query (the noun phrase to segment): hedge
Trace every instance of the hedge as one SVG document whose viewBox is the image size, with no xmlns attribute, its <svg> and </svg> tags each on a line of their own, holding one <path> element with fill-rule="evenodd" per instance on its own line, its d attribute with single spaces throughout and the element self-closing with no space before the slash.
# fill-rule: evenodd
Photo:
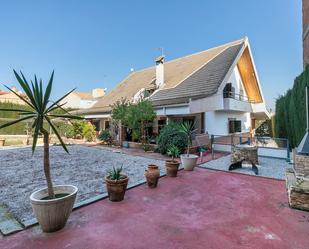
<svg viewBox="0 0 309 249">
<path fill-rule="evenodd" d="M 304 72 L 295 79 L 293 87 L 286 92 L 286 94 L 280 96 L 276 101 L 275 129 L 275 133 L 277 137 L 288 138 L 292 148 L 297 147 L 304 135 L 306 130 L 306 106 L 305 87 L 309 85 L 309 66 L 307 66 Z"/>
</svg>

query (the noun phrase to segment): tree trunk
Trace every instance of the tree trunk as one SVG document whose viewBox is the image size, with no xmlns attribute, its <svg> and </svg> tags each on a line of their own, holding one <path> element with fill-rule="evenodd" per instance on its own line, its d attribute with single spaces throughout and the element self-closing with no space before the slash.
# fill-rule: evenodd
<svg viewBox="0 0 309 249">
<path fill-rule="evenodd" d="M 50 168 L 49 151 L 49 133 L 45 130 L 43 128 L 42 133 L 43 133 L 44 147 L 44 171 L 47 183 L 48 192 L 49 198 L 53 199 L 55 198 L 52 181 L 51 179 Z"/>
</svg>

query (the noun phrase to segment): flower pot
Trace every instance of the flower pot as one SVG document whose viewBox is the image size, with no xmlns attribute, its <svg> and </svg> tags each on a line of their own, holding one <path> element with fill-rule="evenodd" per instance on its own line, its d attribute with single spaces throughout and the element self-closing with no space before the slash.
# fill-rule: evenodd
<svg viewBox="0 0 309 249">
<path fill-rule="evenodd" d="M 184 154 L 183 154 L 179 157 L 181 157 L 181 162 L 184 168 L 184 170 L 188 171 L 192 171 L 196 165 L 198 158 L 198 156 L 196 155 L 188 154 L 190 155 Z"/>
<path fill-rule="evenodd" d="M 48 193 L 47 188 L 42 189 L 35 192 L 31 194 L 30 199 L 33 210 L 36 217 L 41 227 L 44 232 L 53 232 L 62 229 L 65 225 L 68 219 L 73 207 L 76 197 L 78 189 L 74 186 L 70 185 L 59 185 L 54 187 L 54 192 L 56 196 L 67 194 L 67 195 L 54 199 L 43 199 L 48 197 Z"/>
<path fill-rule="evenodd" d="M 115 202 L 121 201 L 125 198 L 124 197 L 127 186 L 129 178 L 127 176 L 123 175 L 122 174 L 123 178 L 119 180 L 111 180 L 109 176 L 106 176 L 105 179 L 106 184 L 108 193 L 109 200 Z"/>
<path fill-rule="evenodd" d="M 152 165 L 149 165 L 147 170 L 145 170 L 145 175 L 147 182 L 149 188 L 153 188 L 157 187 L 158 181 L 160 176 L 160 172 L 158 166 L 154 165 L 150 164 Z"/>
<path fill-rule="evenodd" d="M 5 143 L 5 139 L 0 139 L 0 147 L 3 147 Z"/>
<path fill-rule="evenodd" d="M 180 163 L 174 160 L 167 160 L 165 161 L 166 169 L 166 175 L 172 177 L 176 177 L 178 172 L 178 170 Z"/>
</svg>

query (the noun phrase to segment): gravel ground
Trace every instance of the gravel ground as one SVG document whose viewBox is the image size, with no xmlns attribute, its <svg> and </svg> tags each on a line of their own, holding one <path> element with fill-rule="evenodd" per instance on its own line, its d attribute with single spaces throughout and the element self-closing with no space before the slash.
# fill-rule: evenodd
<svg viewBox="0 0 309 249">
<path fill-rule="evenodd" d="M 92 148 L 79 145 L 69 146 L 70 155 L 68 154 L 59 146 L 52 146 L 50 154 L 52 176 L 54 184 L 72 184 L 78 187 L 77 203 L 106 192 L 105 184 L 103 184 L 104 177 L 113 166 L 118 167 L 123 165 L 123 170 L 129 177 L 129 187 L 144 179 L 144 171 L 148 164 L 157 164 L 160 168 L 161 174 L 165 172 L 164 165 L 164 161 L 145 158 L 143 157 L 132 156 L 114 152 L 108 150 Z M 43 171 L 43 151 L 42 147 L 38 147 L 34 155 L 32 156 L 31 148 L 25 148 L 0 150 L 0 203 L 8 207 L 8 208 L 19 221 L 24 222 L 34 218 L 29 199 L 30 194 L 36 190 L 45 187 L 45 179 Z"/>
<path fill-rule="evenodd" d="M 259 176 L 261 176 L 279 179 L 285 179 L 285 172 L 286 168 L 290 168 L 293 167 L 283 159 L 268 158 L 264 157 L 260 157 L 258 158 L 259 162 L 259 166 L 258 164 L 257 166 L 259 170 Z M 232 156 L 228 155 L 215 160 L 213 160 L 199 166 L 207 168 L 223 170 L 227 171 L 231 161 L 231 157 Z M 251 165 L 247 164 L 244 164 L 242 169 L 233 170 L 233 172 L 237 172 L 251 175 L 255 175 L 253 171 L 251 169 Z"/>
</svg>

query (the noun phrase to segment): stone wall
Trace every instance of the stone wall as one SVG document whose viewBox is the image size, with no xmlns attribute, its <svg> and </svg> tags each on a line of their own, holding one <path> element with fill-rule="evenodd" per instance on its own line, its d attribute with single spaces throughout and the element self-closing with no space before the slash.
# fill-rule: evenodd
<svg viewBox="0 0 309 249">
<path fill-rule="evenodd" d="M 309 177 L 309 156 L 296 154 L 295 156 L 295 160 L 294 167 L 296 176 L 297 175 L 304 175 L 304 177 Z"/>
</svg>

